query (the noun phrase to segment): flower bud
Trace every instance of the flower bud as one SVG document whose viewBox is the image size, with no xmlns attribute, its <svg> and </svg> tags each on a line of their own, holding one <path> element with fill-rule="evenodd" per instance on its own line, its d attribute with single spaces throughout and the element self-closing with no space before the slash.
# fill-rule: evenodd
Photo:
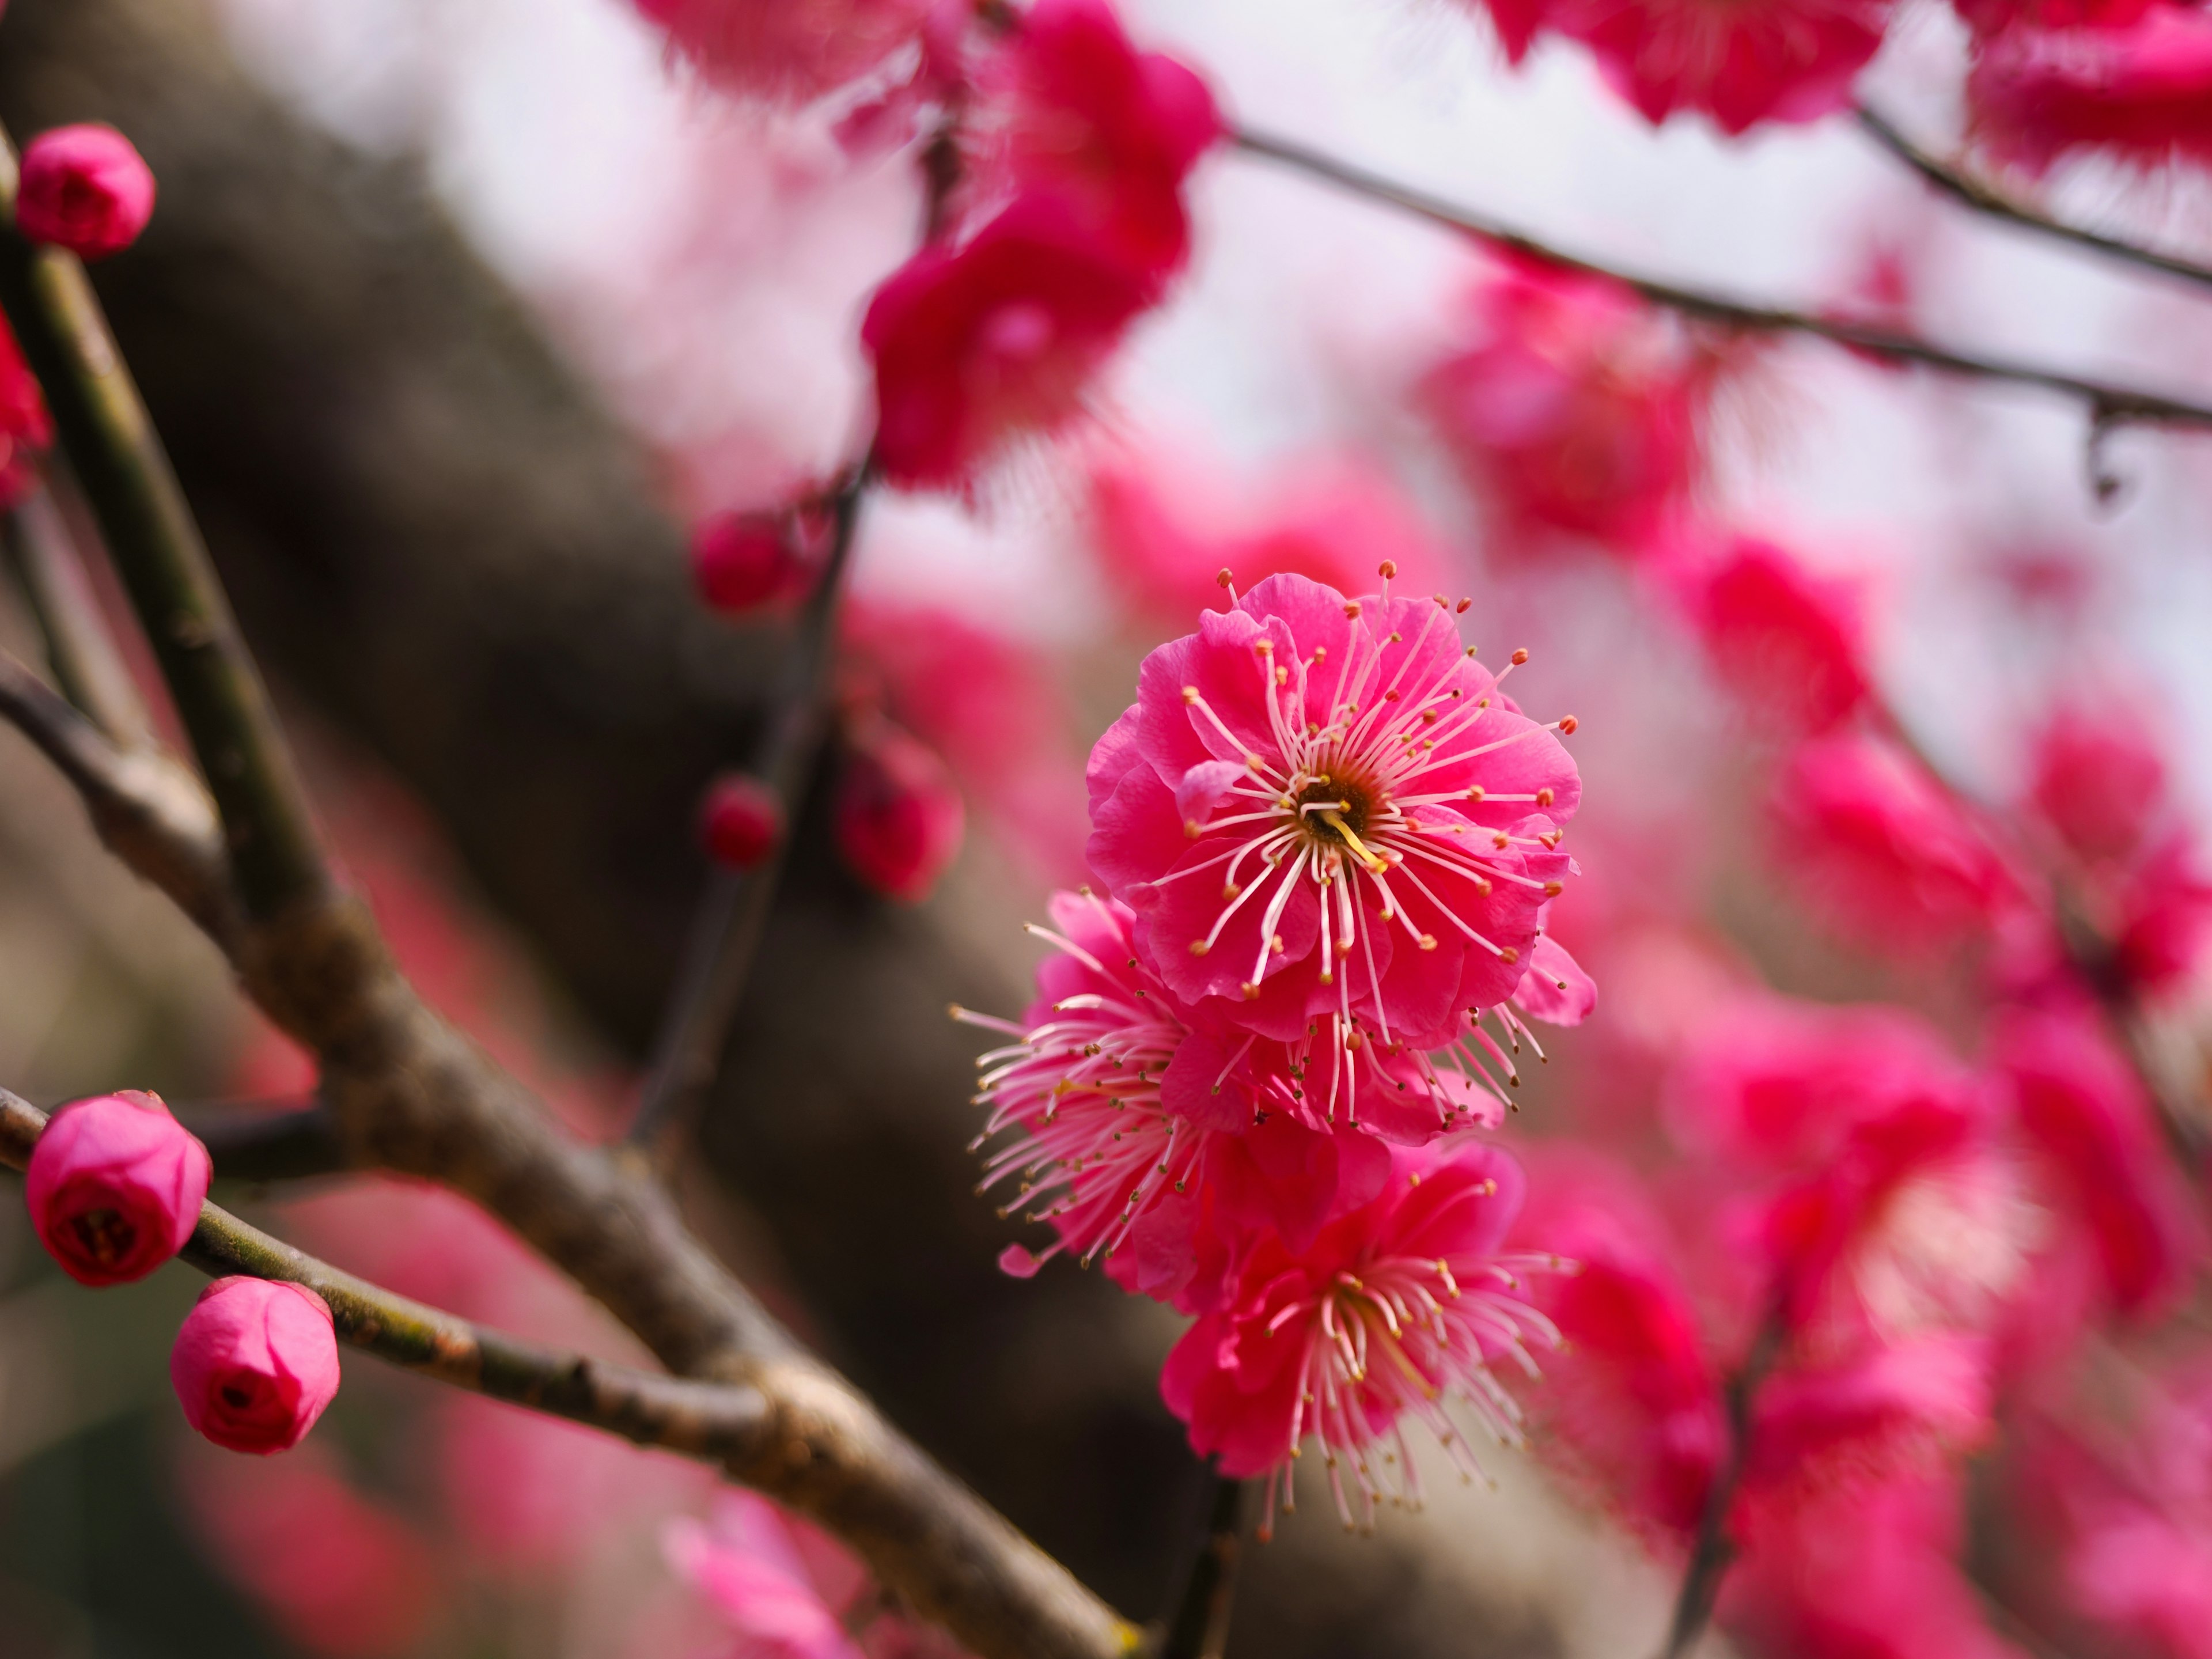
<svg viewBox="0 0 2212 1659">
<path fill-rule="evenodd" d="M 700 811 L 700 837 L 707 854 L 718 866 L 740 872 L 756 867 L 768 857 L 783 834 L 783 812 L 775 792 L 757 779 L 736 773 L 718 779 L 708 787 Z"/>
<path fill-rule="evenodd" d="M 231 1275 L 208 1285 L 179 1330 L 171 1358 L 171 1378 L 188 1422 L 206 1438 L 228 1449 L 265 1455 L 293 1448 L 306 1436 L 338 1391 L 340 1370 L 332 1316 L 320 1297 L 296 1284 Z"/>
<path fill-rule="evenodd" d="M 91 1098 L 65 1106 L 54 1115 L 33 1152 L 27 1168 L 26 1198 L 34 1227 L 46 1249 L 71 1277 L 87 1285 L 103 1286 L 141 1279 L 174 1255 L 193 1232 L 211 1178 L 211 1161 L 204 1146 L 173 1118 L 156 1096 L 133 1091 Z"/>
<path fill-rule="evenodd" d="M 694 533 L 691 549 L 692 569 L 697 591 L 708 605 L 725 612 L 741 613 L 781 599 L 798 586 L 805 569 L 793 545 L 793 526 L 787 514 L 758 512 L 720 514 L 702 522 Z"/>
<path fill-rule="evenodd" d="M 135 241 L 151 216 L 156 191 L 153 174 L 130 141 L 111 126 L 83 123 L 42 132 L 27 144 L 21 157 L 16 221 L 19 230 L 32 241 L 57 246 L 90 261 L 118 252 Z"/>
<path fill-rule="evenodd" d="M 965 829 L 963 799 L 945 763 L 933 750 L 886 720 L 874 720 L 852 736 L 852 750 L 838 785 L 833 811 L 833 832 L 841 854 L 859 878 L 889 897 L 911 902 L 922 899 L 957 854 Z"/>
</svg>

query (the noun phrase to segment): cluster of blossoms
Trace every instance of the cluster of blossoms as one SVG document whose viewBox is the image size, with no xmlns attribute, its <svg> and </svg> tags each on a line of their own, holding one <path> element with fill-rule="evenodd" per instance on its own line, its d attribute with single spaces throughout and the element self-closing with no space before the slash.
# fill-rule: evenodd
<svg viewBox="0 0 2212 1659">
<path fill-rule="evenodd" d="M 1561 1265 L 1549 1254 L 1501 1248 L 1522 1199 L 1518 1168 L 1482 1134 L 1504 1115 L 1532 1017 L 1572 1024 L 1590 1008 L 1595 991 L 1545 925 L 1572 864 L 1559 847 L 1581 790 L 1560 732 L 1522 714 L 1461 639 L 1455 618 L 1469 603 L 1394 597 L 1383 592 L 1354 599 L 1304 576 L 1273 575 L 1145 659 L 1136 702 L 1097 744 L 1089 764 L 1093 887 L 1055 899 L 1037 1000 L 1020 1024 L 958 1011 L 1013 1041 L 982 1057 L 988 1190 L 1054 1234 L 1043 1250 L 1009 1246 L 1002 1265 L 1024 1276 L 1060 1252 L 1100 1262 L 1117 1283 L 1197 1316 L 1163 1377 L 1167 1401 L 1225 1474 L 1267 1478 L 1271 1499 L 1308 1437 L 1319 1443 L 1334 1503 L 1347 1522 L 1370 1518 L 1379 1497 L 1418 1497 L 1402 1420 L 1425 1424 L 1471 1472 L 1471 1454 L 1443 1402 L 1455 1398 L 1489 1433 L 1511 1437 L 1520 1411 L 1492 1369 L 1555 1338 L 1528 1295 L 1530 1276 Z"/>
</svg>

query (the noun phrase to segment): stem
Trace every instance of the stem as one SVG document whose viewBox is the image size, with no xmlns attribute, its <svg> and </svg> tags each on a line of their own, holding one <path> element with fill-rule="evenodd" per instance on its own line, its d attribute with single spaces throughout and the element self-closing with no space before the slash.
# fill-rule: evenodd
<svg viewBox="0 0 2212 1659">
<path fill-rule="evenodd" d="M 785 832 L 764 861 L 747 872 L 716 871 L 694 924 L 671 1008 L 658 1040 L 641 1101 L 626 1137 L 632 1146 L 651 1147 L 693 1119 L 717 1073 L 786 863 L 789 836 L 817 764 L 827 721 L 827 701 L 836 617 L 872 466 L 866 460 L 848 473 L 831 498 L 832 529 L 828 561 L 798 619 L 763 738 L 750 770 L 771 787 L 783 808 Z"/>
<path fill-rule="evenodd" d="M 208 1148 L 218 1178 L 254 1182 L 289 1181 L 339 1173 L 349 1167 L 334 1118 L 328 1107 L 319 1103 L 273 1109 L 237 1105 L 201 1108 L 172 1105 L 175 1116 Z"/>
<path fill-rule="evenodd" d="M 2204 286 L 2212 286 L 2212 267 L 2055 220 L 1939 159 L 1915 143 L 1882 113 L 1863 104 L 1856 109 L 1858 122 L 1871 137 L 1935 188 L 1974 211 L 2044 236 L 2092 250 L 2107 257 Z"/>
<path fill-rule="evenodd" d="M 61 440 L 155 654 L 218 808 L 247 915 L 264 919 L 323 890 L 328 882 L 303 789 L 177 480 L 78 259 L 60 249 L 30 244 L 12 226 L 18 173 L 15 149 L 0 131 L 0 301 L 46 395 Z"/>
<path fill-rule="evenodd" d="M 1886 360 L 1969 378 L 2033 386 L 2077 400 L 2086 405 L 2094 429 L 2101 433 L 2128 423 L 2212 428 L 2212 407 L 2140 388 L 2075 376 L 2036 365 L 1953 351 L 1893 331 L 1807 312 L 1761 305 L 1626 270 L 1561 250 L 1486 216 L 1291 140 L 1245 129 L 1234 131 L 1231 141 L 1245 152 L 1279 161 L 1344 188 L 1553 266 L 1619 283 L 1654 305 L 1735 329 L 1813 336 Z"/>
<path fill-rule="evenodd" d="M 1158 1650 L 1157 1659 L 1221 1659 L 1225 1650 L 1244 1529 L 1252 1507 L 1252 1484 L 1208 1472 L 1206 1525 L 1189 1563 L 1174 1611 Z"/>
<path fill-rule="evenodd" d="M 1784 1335 L 1782 1302 L 1778 1293 L 1754 1335 L 1743 1363 L 1729 1382 L 1725 1392 L 1728 1438 L 1722 1464 L 1716 1470 L 1675 1603 L 1662 1659 L 1685 1659 L 1709 1624 L 1721 1585 L 1737 1550 L 1727 1533 L 1728 1518 L 1747 1463 L 1753 1426 L 1753 1410 L 1756 1392 L 1778 1354 Z"/>
<path fill-rule="evenodd" d="M 36 486 L 8 514 L 2 538 L 15 579 L 40 628 L 49 665 L 63 694 L 112 738 L 126 747 L 148 747 L 152 740 L 144 709 L 100 613 L 70 526 L 46 485 Z"/>
</svg>

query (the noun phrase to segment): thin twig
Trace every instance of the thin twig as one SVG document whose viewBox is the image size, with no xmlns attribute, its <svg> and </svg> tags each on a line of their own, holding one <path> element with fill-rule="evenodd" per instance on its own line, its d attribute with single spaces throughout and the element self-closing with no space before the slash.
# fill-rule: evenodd
<svg viewBox="0 0 2212 1659">
<path fill-rule="evenodd" d="M 103 842 L 131 868 L 163 890 L 202 929 L 227 950 L 236 945 L 241 927 L 213 806 L 195 779 L 155 750 L 121 748 L 16 658 L 0 651 L 0 720 L 15 726 L 76 789 Z"/>
<path fill-rule="evenodd" d="M 2212 428 L 2212 405 L 2117 383 L 2076 376 L 2030 363 L 1954 351 L 1894 331 L 1819 313 L 1762 305 L 1644 275 L 1566 252 L 1484 215 L 1291 140 L 1246 129 L 1233 133 L 1236 146 L 1503 248 L 1565 270 L 1615 281 L 1655 305 L 1733 329 L 1817 337 L 1872 356 L 1969 378 L 2037 387 L 2080 401 L 2100 431 L 2131 424 Z"/>
<path fill-rule="evenodd" d="M 47 485 L 36 485 L 7 515 L 3 541 L 13 574 L 41 633 L 50 668 L 59 690 L 108 735 L 125 748 L 150 746 L 152 735 L 144 708 L 98 605 L 70 527 Z"/>
<path fill-rule="evenodd" d="M 1863 104 L 1855 111 L 1859 123 L 1870 137 L 1934 187 L 1971 210 L 2039 235 L 2090 249 L 2105 256 L 2203 286 L 2212 286 L 2212 267 L 2055 220 L 1942 160 L 1914 143 L 1881 112 Z"/>
<path fill-rule="evenodd" d="M 260 1105 L 195 1106 L 172 1101 L 173 1114 L 208 1148 L 218 1178 L 252 1182 L 293 1181 L 343 1172 L 349 1167 L 332 1112 L 321 1103 Z"/>
<path fill-rule="evenodd" d="M 782 805 L 786 832 L 763 862 L 747 872 L 716 871 L 693 926 L 676 988 L 627 1139 L 633 1146 L 662 1146 L 692 1119 L 714 1079 L 780 881 L 788 839 L 817 763 L 828 717 L 827 699 L 842 592 L 872 468 L 865 462 L 848 473 L 830 498 L 831 527 L 828 559 L 796 623 L 759 750 L 750 770 L 770 787 Z"/>
<path fill-rule="evenodd" d="M 1222 1659 L 1227 1644 L 1243 1534 L 1252 1506 L 1252 1484 L 1209 1472 L 1205 1529 L 1190 1559 L 1174 1609 L 1158 1650 L 1157 1659 Z"/>
<path fill-rule="evenodd" d="M 330 1306 L 339 1339 L 389 1362 L 453 1385 L 616 1433 L 642 1445 L 658 1446 L 720 1464 L 750 1458 L 773 1423 L 767 1401 L 750 1386 L 686 1381 L 546 1350 L 404 1298 L 313 1259 L 210 1203 L 204 1203 L 198 1224 L 181 1255 L 211 1277 L 236 1274 L 297 1283 L 316 1292 Z M 0 1164 L 21 1170 L 46 1125 L 45 1112 L 0 1088 Z"/>
<path fill-rule="evenodd" d="M 303 789 L 190 511 L 79 261 L 61 249 L 33 245 L 13 228 L 18 167 L 14 149 L 0 131 L 0 301 L 46 396 L 62 444 L 143 623 L 219 810 L 244 906 L 252 917 L 269 918 L 320 892 L 328 881 Z"/>
<path fill-rule="evenodd" d="M 1724 1394 L 1728 1433 L 1722 1461 L 1716 1468 L 1676 1600 L 1662 1659 L 1683 1659 L 1698 1642 L 1710 1621 L 1723 1580 L 1737 1552 L 1727 1529 L 1729 1519 L 1747 1461 L 1753 1424 L 1756 1392 L 1779 1354 L 1785 1330 L 1781 1297 L 1778 1295 L 1754 1334 L 1742 1364 L 1729 1379 Z"/>
</svg>

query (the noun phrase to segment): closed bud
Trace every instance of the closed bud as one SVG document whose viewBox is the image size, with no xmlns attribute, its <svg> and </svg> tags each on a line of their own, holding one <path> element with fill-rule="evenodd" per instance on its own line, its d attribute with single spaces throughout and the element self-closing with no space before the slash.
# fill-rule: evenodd
<svg viewBox="0 0 2212 1659">
<path fill-rule="evenodd" d="M 127 138 L 105 124 L 83 124 L 52 129 L 31 140 L 21 155 L 16 227 L 29 240 L 61 247 L 87 260 L 101 258 L 130 246 L 143 229 L 153 211 L 156 186 L 149 168 Z"/>
<path fill-rule="evenodd" d="M 76 1102 L 56 1113 L 33 1150 L 27 1168 L 26 1198 L 34 1228 L 47 1250 L 71 1277 L 87 1285 L 103 1286 L 141 1279 L 175 1255 L 193 1232 L 211 1178 L 211 1162 L 204 1147 L 150 1094 L 126 1092 Z"/>
<path fill-rule="evenodd" d="M 762 863 L 776 846 L 783 833 L 783 814 L 780 801 L 770 788 L 756 778 L 733 774 L 716 780 L 708 788 L 702 805 L 699 831 L 704 850 L 716 864 L 737 871 L 750 870 Z"/>
<path fill-rule="evenodd" d="M 703 521 L 695 532 L 691 549 L 692 569 L 696 590 L 708 605 L 726 613 L 742 613 L 783 599 L 799 586 L 805 568 L 793 547 L 793 526 L 789 515 L 768 511 L 720 514 Z"/>
<path fill-rule="evenodd" d="M 305 1437 L 337 1394 L 341 1376 L 333 1322 L 329 1307 L 315 1293 L 292 1283 L 234 1276 L 218 1279 L 205 1290 L 179 1329 L 170 1363 L 172 1382 L 188 1421 L 203 1437 L 228 1449 L 264 1455 L 289 1449 Z"/>
<path fill-rule="evenodd" d="M 946 767 L 933 750 L 886 720 L 877 719 L 853 735 L 851 753 L 838 784 L 832 828 L 839 851 L 852 871 L 869 886 L 893 899 L 913 902 L 923 899 L 958 852 L 964 831 L 963 801 Z"/>
</svg>

